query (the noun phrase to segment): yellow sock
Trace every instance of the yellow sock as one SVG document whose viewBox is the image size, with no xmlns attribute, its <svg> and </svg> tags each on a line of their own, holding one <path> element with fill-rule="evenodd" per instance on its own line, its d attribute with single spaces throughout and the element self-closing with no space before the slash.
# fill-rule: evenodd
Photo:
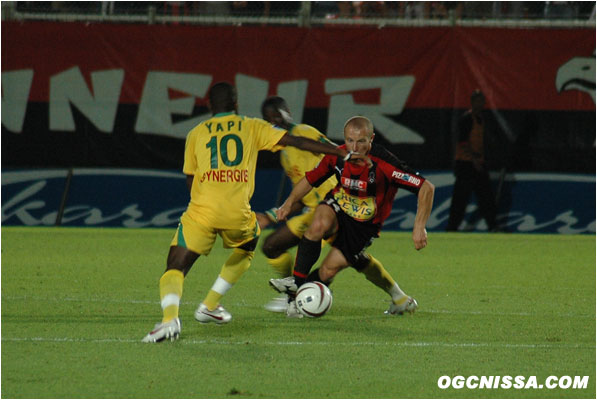
<svg viewBox="0 0 597 400">
<path fill-rule="evenodd" d="M 218 305 L 221 299 L 225 294 L 240 278 L 249 267 L 254 254 L 253 251 L 247 251 L 236 248 L 223 266 L 219 275 L 203 302 L 209 310 L 213 311 Z"/>
<path fill-rule="evenodd" d="M 184 275 L 182 271 L 172 269 L 165 272 L 162 276 L 159 282 L 161 303 L 163 311 L 163 318 L 162 322 L 168 322 L 178 317 L 179 307 L 180 300 L 182 296 L 183 288 Z"/>
<path fill-rule="evenodd" d="M 360 272 L 364 273 L 367 279 L 386 292 L 391 296 L 394 303 L 399 305 L 405 302 L 408 298 L 408 297 L 385 269 L 379 260 L 368 254 L 370 261 L 368 266 Z"/>
<path fill-rule="evenodd" d="M 286 277 L 290 276 L 292 272 L 293 262 L 292 256 L 289 252 L 285 252 L 277 258 L 272 259 L 268 258 L 267 261 L 270 266 L 282 277 Z"/>
<path fill-rule="evenodd" d="M 369 255 L 370 261 L 368 265 L 362 272 L 366 277 L 370 281 L 377 286 L 388 293 L 395 283 L 393 279 L 385 269 L 381 263 L 376 259 L 373 256 Z"/>
</svg>

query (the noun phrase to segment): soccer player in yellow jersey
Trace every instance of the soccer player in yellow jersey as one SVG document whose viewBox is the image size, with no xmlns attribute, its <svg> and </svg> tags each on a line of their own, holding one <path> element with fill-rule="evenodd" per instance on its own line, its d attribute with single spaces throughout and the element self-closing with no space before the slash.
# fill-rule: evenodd
<svg viewBox="0 0 597 400">
<path fill-rule="evenodd" d="M 214 322 L 220 324 L 228 323 L 232 317 L 220 304 L 220 299 L 239 279 L 249 267 L 260 232 L 255 213 L 251 211 L 249 201 L 253 193 L 256 164 L 259 150 L 277 150 L 279 146 L 292 146 L 311 152 L 333 154 L 351 161 L 355 159 L 368 160 L 366 156 L 361 156 L 332 145 L 290 135 L 283 129 L 273 126 L 264 120 L 236 115 L 237 99 L 235 87 L 225 82 L 220 82 L 211 87 L 208 94 L 209 106 L 213 116 L 191 130 L 186 139 L 183 171 L 187 178 L 187 185 L 191 193 L 190 203 L 180 219 L 180 223 L 172 241 L 167 260 L 167 267 L 159 282 L 163 319 L 154 329 L 144 337 L 143 342 L 158 342 L 166 339 L 175 340 L 180 334 L 181 326 L 178 314 L 184 278 L 200 255 L 209 255 L 217 235 L 222 236 L 224 247 L 234 249 L 208 294 L 195 312 L 195 318 L 202 323 Z"/>
<path fill-rule="evenodd" d="M 293 217 L 284 224 L 280 226 L 271 234 L 267 236 L 262 246 L 263 252 L 267 258 L 268 264 L 282 277 L 291 276 L 294 261 L 288 250 L 293 247 L 297 246 L 312 221 L 315 209 L 329 191 L 334 188 L 337 182 L 334 176 L 317 188 L 312 189 L 300 202 L 296 204 L 294 212 L 302 210 L 300 214 Z M 324 143 L 332 143 L 320 132 L 315 128 L 305 124 L 293 124 L 287 103 L 283 98 L 275 96 L 267 98 L 263 103 L 261 109 L 263 118 L 274 125 L 284 129 L 292 136 L 309 138 Z M 294 185 L 302 179 L 307 171 L 312 170 L 325 155 L 302 150 L 292 147 L 285 147 L 280 152 L 280 162 L 286 174 Z M 273 299 L 264 307 L 268 310 L 274 312 L 285 312 L 287 308 L 287 295 Z M 271 209 L 264 214 L 257 213 L 257 218 L 261 229 L 277 222 L 275 218 L 275 209 Z"/>
<path fill-rule="evenodd" d="M 298 202 L 294 204 L 293 212 L 303 209 L 302 213 L 289 219 L 265 239 L 262 249 L 270 264 L 282 278 L 292 276 L 294 261 L 288 250 L 293 247 L 298 245 L 313 220 L 316 208 L 330 190 L 334 189 L 337 183 L 336 177 L 332 176 L 318 187 L 314 187 Z M 293 125 L 290 111 L 284 99 L 280 97 L 270 97 L 264 101 L 261 109 L 263 118 L 273 124 L 287 130 L 290 135 L 305 137 L 324 142 L 328 142 L 327 138 L 315 128 L 304 124 Z M 325 155 L 316 154 L 294 148 L 286 147 L 281 152 L 280 161 L 286 173 L 294 186 L 303 179 L 305 173 L 314 169 Z M 367 279 L 383 290 L 390 293 L 403 293 L 391 275 L 386 271 L 381 262 L 368 253 L 364 252 L 352 266 L 358 271 L 364 274 Z M 288 317 L 302 317 L 292 307 L 288 307 L 288 295 L 282 295 L 266 304 L 265 309 L 274 312 L 286 312 Z M 277 222 L 275 208 L 263 214 L 257 213 L 258 220 L 261 228 Z M 312 272 L 311 280 L 321 280 L 317 269 Z"/>
</svg>

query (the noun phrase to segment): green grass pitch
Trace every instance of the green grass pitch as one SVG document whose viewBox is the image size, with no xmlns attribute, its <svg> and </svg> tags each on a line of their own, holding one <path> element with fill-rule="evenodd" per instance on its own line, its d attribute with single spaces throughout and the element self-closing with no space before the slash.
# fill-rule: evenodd
<svg viewBox="0 0 597 400">
<path fill-rule="evenodd" d="M 222 301 L 233 315 L 232 322 L 225 326 L 201 325 L 193 319 L 193 312 L 213 282 L 228 254 L 219 239 L 210 256 L 200 258 L 186 278 L 180 313 L 183 329 L 180 341 L 146 345 L 140 340 L 161 318 L 158 287 L 173 229 L 16 228 L 3 226 L 1 233 L 1 367 L 2 398 L 595 398 L 595 249 L 595 236 L 430 233 L 428 248 L 415 252 L 409 233 L 383 232 L 370 249 L 406 291 L 419 301 L 418 313 L 394 318 L 383 314 L 390 298 L 352 269 L 341 272 L 332 286 L 335 301 L 329 313 L 320 319 L 287 320 L 284 315 L 267 312 L 261 307 L 275 295 L 266 282 L 273 275 L 259 250 L 250 269 Z M 442 376 L 536 376 L 540 383 L 549 376 L 589 376 L 588 389 L 438 389 L 437 380 Z"/>
</svg>

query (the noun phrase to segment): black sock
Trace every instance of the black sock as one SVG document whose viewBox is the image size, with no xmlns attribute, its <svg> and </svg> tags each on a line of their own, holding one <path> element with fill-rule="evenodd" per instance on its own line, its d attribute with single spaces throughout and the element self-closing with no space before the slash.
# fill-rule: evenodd
<svg viewBox="0 0 597 400">
<path fill-rule="evenodd" d="M 324 284 L 329 287 L 330 283 L 331 285 L 331 280 L 329 281 L 323 281 L 320 276 L 319 274 L 320 268 L 318 268 L 310 272 L 306 279 L 306 282 L 311 282 L 315 281 L 320 282 Z"/>
<path fill-rule="evenodd" d="M 303 237 L 299 243 L 295 264 L 293 273 L 297 287 L 300 287 L 307 280 L 309 272 L 319 257 L 321 252 L 321 240 L 313 241 Z"/>
<path fill-rule="evenodd" d="M 311 271 L 307 277 L 306 280 L 308 282 L 316 281 L 321 282 L 321 279 L 319 275 L 319 268 L 316 269 Z"/>
</svg>

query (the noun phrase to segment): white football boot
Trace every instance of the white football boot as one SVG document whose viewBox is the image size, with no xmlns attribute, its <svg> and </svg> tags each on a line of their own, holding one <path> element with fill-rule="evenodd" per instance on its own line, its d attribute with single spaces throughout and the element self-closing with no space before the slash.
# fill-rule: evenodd
<svg viewBox="0 0 597 400">
<path fill-rule="evenodd" d="M 286 312 L 288 304 L 288 295 L 286 294 L 282 294 L 282 295 L 273 299 L 264 306 L 264 307 L 267 311 L 281 313 Z"/>
<path fill-rule="evenodd" d="M 160 342 L 167 339 L 171 341 L 177 340 L 181 331 L 181 324 L 179 318 L 174 319 L 165 323 L 156 324 L 153 330 L 145 336 L 141 342 L 150 343 Z"/>
<path fill-rule="evenodd" d="M 394 315 L 402 315 L 406 312 L 413 314 L 416 310 L 418 308 L 418 304 L 416 300 L 409 296 L 406 299 L 398 304 L 395 304 L 393 301 L 390 305 L 389 309 L 385 311 L 385 314 Z"/>
<path fill-rule="evenodd" d="M 285 278 L 271 279 L 269 281 L 270 286 L 280 293 L 284 293 L 292 295 L 296 293 L 297 289 L 298 289 L 293 276 L 290 276 Z"/>
<path fill-rule="evenodd" d="M 303 318 L 303 314 L 298 310 L 296 303 L 297 302 L 293 300 L 287 303 L 286 314 L 288 318 Z"/>
<path fill-rule="evenodd" d="M 214 322 L 217 324 L 224 324 L 229 322 L 232 318 L 231 314 L 227 311 L 219 304 L 216 309 L 212 311 L 209 310 L 205 304 L 201 303 L 196 311 L 195 310 L 194 316 L 196 320 L 202 323 L 207 323 Z"/>
</svg>

